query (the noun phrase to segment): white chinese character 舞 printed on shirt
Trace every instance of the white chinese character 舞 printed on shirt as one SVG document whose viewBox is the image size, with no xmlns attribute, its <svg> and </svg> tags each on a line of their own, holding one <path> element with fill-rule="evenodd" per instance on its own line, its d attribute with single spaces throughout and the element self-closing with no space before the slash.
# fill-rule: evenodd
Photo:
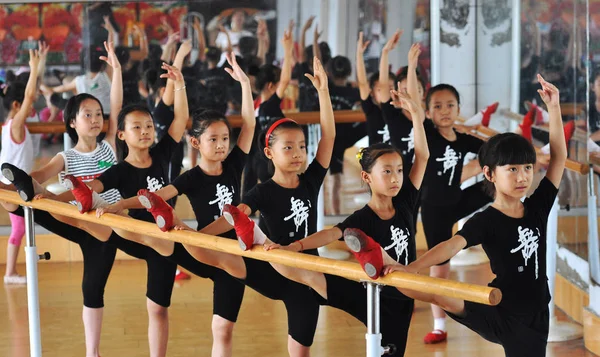
<svg viewBox="0 0 600 357">
<path fill-rule="evenodd" d="M 526 228 L 519 226 L 518 229 L 519 238 L 518 239 L 520 245 L 509 252 L 514 253 L 521 251 L 522 255 L 524 259 L 524 265 L 527 266 L 528 260 L 535 253 L 535 275 L 536 281 L 538 278 L 538 253 L 540 233 L 536 227 L 537 235 L 534 235 L 534 231 L 532 229 Z M 519 271 L 523 271 L 520 268 Z"/>
<path fill-rule="evenodd" d="M 159 190 L 163 187 L 163 183 L 159 182 L 160 181 L 156 178 L 152 178 L 148 176 L 147 177 L 147 182 L 148 184 L 147 189 L 151 192 L 155 192 Z"/>
<path fill-rule="evenodd" d="M 448 185 L 450 186 L 454 177 L 455 169 L 459 159 L 461 159 L 461 155 L 456 153 L 456 151 L 451 148 L 450 145 L 447 145 L 444 153 L 442 158 L 436 158 L 436 161 L 443 162 L 443 169 L 444 167 L 443 173 L 445 174 L 451 168 L 451 172 Z"/>
<path fill-rule="evenodd" d="M 408 241 L 409 233 L 407 229 L 406 233 L 398 227 L 394 227 L 394 225 L 390 226 L 391 234 L 391 239 L 393 243 L 383 248 L 387 251 L 393 247 L 396 254 L 396 261 L 399 262 L 401 255 L 405 254 L 405 259 L 404 265 L 408 265 Z"/>
<path fill-rule="evenodd" d="M 383 128 L 382 130 L 378 130 L 377 133 L 377 134 L 382 135 L 382 142 L 384 143 L 388 143 L 390 140 L 390 135 L 388 125 L 386 124 Z"/>
<path fill-rule="evenodd" d="M 309 216 L 310 201 L 308 201 L 308 206 L 305 206 L 304 202 L 300 199 L 296 199 L 293 197 L 291 197 L 291 207 L 290 209 L 292 213 L 288 216 L 284 218 L 284 221 L 287 221 L 293 218 L 294 223 L 296 228 L 297 233 L 299 228 L 304 223 L 305 230 L 304 237 L 308 236 L 308 225 L 307 220 Z"/>
<path fill-rule="evenodd" d="M 217 184 L 216 187 L 216 198 L 208 203 L 211 205 L 217 204 L 220 212 L 222 212 L 224 205 L 232 203 L 233 199 L 234 189 L 229 190 L 228 186 Z"/>
<path fill-rule="evenodd" d="M 407 151 L 403 153 L 406 154 L 407 154 L 414 150 L 414 129 L 411 129 L 411 130 L 408 136 L 400 139 L 402 140 L 400 141 L 407 142 Z"/>
</svg>

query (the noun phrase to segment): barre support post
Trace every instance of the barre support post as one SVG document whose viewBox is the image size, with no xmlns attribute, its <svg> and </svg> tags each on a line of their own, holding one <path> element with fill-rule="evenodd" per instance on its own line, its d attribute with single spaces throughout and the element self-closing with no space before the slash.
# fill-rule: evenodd
<svg viewBox="0 0 600 357">
<path fill-rule="evenodd" d="M 28 309 L 30 344 L 30 353 L 32 357 L 42 357 L 39 309 L 38 276 L 37 264 L 39 260 L 35 240 L 35 235 L 33 211 L 32 207 L 24 207 L 26 239 L 26 245 L 25 249 L 26 257 L 27 285 Z"/>
<path fill-rule="evenodd" d="M 380 287 L 378 284 L 371 282 L 365 282 L 367 290 L 367 328 L 366 341 L 367 357 L 379 357 L 384 354 L 381 346 L 382 336 L 380 332 Z"/>
</svg>

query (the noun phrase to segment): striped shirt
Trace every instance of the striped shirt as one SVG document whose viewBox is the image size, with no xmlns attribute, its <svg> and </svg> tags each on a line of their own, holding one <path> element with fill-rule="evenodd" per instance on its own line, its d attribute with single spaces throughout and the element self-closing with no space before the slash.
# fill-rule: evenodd
<svg viewBox="0 0 600 357">
<path fill-rule="evenodd" d="M 98 144 L 94 151 L 87 153 L 83 153 L 73 149 L 65 151 L 59 153 L 63 158 L 65 166 L 65 170 L 59 174 L 59 180 L 62 184 L 65 175 L 70 174 L 81 179 L 84 182 L 90 182 L 97 178 L 109 168 L 117 163 L 116 154 L 108 142 L 105 140 Z M 111 189 L 100 194 L 100 196 L 110 204 L 112 204 L 122 199 L 117 189 Z"/>
</svg>

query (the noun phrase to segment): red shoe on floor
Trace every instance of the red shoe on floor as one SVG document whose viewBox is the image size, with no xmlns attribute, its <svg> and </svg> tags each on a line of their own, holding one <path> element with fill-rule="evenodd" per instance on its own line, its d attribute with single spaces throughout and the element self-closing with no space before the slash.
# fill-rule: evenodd
<svg viewBox="0 0 600 357">
<path fill-rule="evenodd" d="M 435 330 L 433 331 L 428 333 L 424 338 L 424 343 L 427 344 L 435 344 L 443 342 L 447 340 L 447 332 L 439 330 Z"/>
<path fill-rule="evenodd" d="M 80 213 L 86 213 L 92 209 L 93 203 L 92 190 L 84 183 L 78 178 L 71 175 L 65 175 L 63 182 L 64 186 L 72 192 L 77 202 L 77 207 Z"/>
<path fill-rule="evenodd" d="M 175 281 L 186 280 L 190 280 L 191 278 L 191 276 L 185 272 L 184 271 L 180 271 L 176 274 L 175 279 Z"/>
<path fill-rule="evenodd" d="M 242 212 L 235 206 L 227 204 L 223 208 L 223 215 L 229 224 L 234 226 L 238 240 L 241 249 L 245 251 L 252 248 L 254 241 L 254 229 L 255 223 L 247 215 Z"/>
<path fill-rule="evenodd" d="M 344 230 L 344 240 L 345 242 L 361 265 L 366 274 L 372 279 L 377 279 L 381 274 L 383 267 L 383 256 L 381 250 L 381 246 L 369 236 L 359 229 L 349 228 Z"/>
<path fill-rule="evenodd" d="M 158 227 L 164 232 L 169 231 L 173 226 L 173 211 L 172 207 L 168 204 L 159 196 L 151 192 L 146 189 L 142 189 L 138 191 L 138 199 L 141 204 L 152 214 Z"/>
<path fill-rule="evenodd" d="M 491 119 L 491 115 L 495 113 L 496 112 L 499 105 L 499 102 L 495 102 L 486 108 L 483 113 L 482 124 L 483 126 L 488 127 Z"/>
</svg>

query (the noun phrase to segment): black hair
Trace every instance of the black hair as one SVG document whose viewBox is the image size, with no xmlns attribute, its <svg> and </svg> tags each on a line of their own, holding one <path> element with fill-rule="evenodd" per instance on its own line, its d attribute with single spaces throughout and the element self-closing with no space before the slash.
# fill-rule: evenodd
<svg viewBox="0 0 600 357">
<path fill-rule="evenodd" d="M 218 63 L 221 57 L 221 50 L 216 47 L 212 46 L 208 46 L 206 52 L 206 57 L 207 61 L 216 64 Z"/>
<path fill-rule="evenodd" d="M 258 91 L 262 91 L 268 83 L 275 83 L 279 82 L 281 74 L 281 69 L 278 67 L 271 64 L 266 64 L 261 66 L 257 75 L 256 76 L 255 86 Z"/>
<path fill-rule="evenodd" d="M 8 85 L 5 92 L 2 95 L 3 107 L 8 111 L 10 111 L 11 107 L 15 101 L 21 104 L 23 103 L 25 95 L 26 85 L 21 82 L 14 82 Z"/>
<path fill-rule="evenodd" d="M 130 114 L 136 112 L 140 112 L 147 115 L 151 118 L 154 124 L 154 119 L 152 113 L 145 104 L 132 104 L 123 108 L 119 113 L 117 120 L 117 131 L 125 131 L 126 116 Z M 117 138 L 116 144 L 117 148 L 117 156 L 119 161 L 123 160 L 127 157 L 128 153 L 128 148 L 126 142 Z"/>
<path fill-rule="evenodd" d="M 352 66 L 350 61 L 347 57 L 343 56 L 337 56 L 329 61 L 328 68 L 329 72 L 334 79 L 345 79 L 351 75 L 352 71 Z"/>
<path fill-rule="evenodd" d="M 144 77 L 146 84 L 148 90 L 151 90 L 153 95 L 155 96 L 159 95 L 160 88 L 166 87 L 167 79 L 160 77 L 161 72 L 154 68 L 150 68 L 145 72 Z"/>
<path fill-rule="evenodd" d="M 328 64 L 331 59 L 331 51 L 329 46 L 327 42 L 321 42 L 319 43 L 319 47 L 321 54 L 321 61 L 324 66 Z M 305 59 L 312 67 L 312 61 L 314 56 L 313 47 L 311 44 L 304 49 Z"/>
<path fill-rule="evenodd" d="M 255 37 L 249 36 L 244 36 L 239 39 L 239 43 L 238 44 L 241 55 L 245 58 L 251 56 L 256 55 L 258 48 L 258 41 Z"/>
<path fill-rule="evenodd" d="M 148 45 L 148 49 L 149 53 L 147 59 L 160 61 L 163 51 L 161 46 L 157 44 L 152 43 Z"/>
<path fill-rule="evenodd" d="M 283 122 L 276 127 L 270 134 L 269 139 L 268 146 L 271 147 L 275 144 L 278 135 L 281 131 L 286 130 L 298 130 L 304 134 L 302 127 L 294 121 L 289 121 Z M 257 137 L 258 143 L 257 147 L 264 153 L 264 149 L 266 146 L 266 135 L 269 130 L 274 123 L 281 118 L 276 118 L 271 121 Z M 269 174 L 273 175 L 275 170 L 273 162 L 267 158 L 268 162 L 268 166 Z"/>
<path fill-rule="evenodd" d="M 25 84 L 28 82 L 30 75 L 30 71 L 26 71 L 17 75 L 15 79 L 15 82 L 19 82 Z"/>
<path fill-rule="evenodd" d="M 130 53 L 128 48 L 123 46 L 117 46 L 115 49 L 115 53 L 120 64 L 125 65 L 130 59 Z"/>
<path fill-rule="evenodd" d="M 192 115 L 192 127 L 188 130 L 189 135 L 198 139 L 213 123 L 219 122 L 223 122 L 227 126 L 229 134 L 231 135 L 232 130 L 229 122 L 224 114 L 216 110 L 200 108 L 195 111 Z"/>
<path fill-rule="evenodd" d="M 359 156 L 359 163 L 361 166 L 361 170 L 370 173 L 378 158 L 386 154 L 393 153 L 397 153 L 403 161 L 403 157 L 401 151 L 397 148 L 391 145 L 384 143 L 377 143 L 365 148 L 360 149 L 358 156 Z"/>
<path fill-rule="evenodd" d="M 447 84 L 439 84 L 429 89 L 426 96 L 426 109 L 429 110 L 430 108 L 430 104 L 431 98 L 435 93 L 443 91 L 450 91 L 455 97 L 457 101 L 457 103 L 460 107 L 460 96 L 457 90 L 454 86 Z"/>
<path fill-rule="evenodd" d="M 66 106 L 67 100 L 64 99 L 60 93 L 53 93 L 50 97 L 50 103 L 54 106 L 61 110 L 64 110 Z"/>
<path fill-rule="evenodd" d="M 397 73 L 396 82 L 401 82 L 408 78 L 408 66 L 403 66 L 405 67 L 400 68 L 398 72 Z M 417 68 L 416 72 L 417 78 L 423 89 L 424 91 L 426 87 L 426 84 L 420 73 Z"/>
<path fill-rule="evenodd" d="M 376 72 L 374 72 L 369 78 L 369 86 L 372 90 L 377 81 L 379 80 L 379 76 L 380 72 L 378 71 Z M 397 79 L 395 74 L 391 72 L 389 72 L 389 79 L 393 81 L 394 83 L 397 82 Z M 396 87 L 395 83 L 394 86 L 395 87 Z"/>
<path fill-rule="evenodd" d="M 486 166 L 489 167 L 490 173 L 494 171 L 497 166 L 511 165 L 536 164 L 536 152 L 532 144 L 526 138 L 514 133 L 501 133 L 492 137 L 486 142 L 482 146 L 479 151 L 478 156 L 479 163 L 482 168 Z M 495 185 L 486 179 L 484 185 L 486 192 L 493 197 L 495 193 Z"/>
<path fill-rule="evenodd" d="M 78 135 L 75 129 L 69 125 L 76 119 L 76 116 L 80 109 L 82 102 L 89 99 L 94 100 L 98 103 L 103 113 L 104 113 L 101 102 L 94 96 L 90 94 L 86 93 L 81 93 L 70 98 L 67 102 L 64 109 L 63 115 L 66 131 L 74 144 L 78 142 Z"/>
</svg>

